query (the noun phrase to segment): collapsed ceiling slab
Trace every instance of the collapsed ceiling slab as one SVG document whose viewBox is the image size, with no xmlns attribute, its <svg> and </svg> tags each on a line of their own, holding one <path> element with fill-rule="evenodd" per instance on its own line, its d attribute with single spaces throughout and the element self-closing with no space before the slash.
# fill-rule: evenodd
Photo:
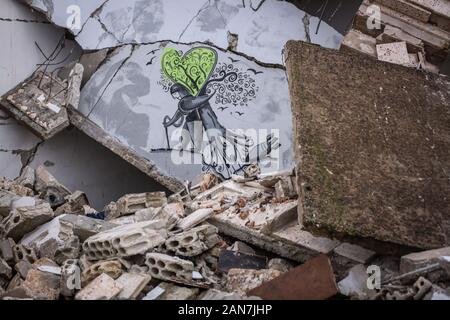
<svg viewBox="0 0 450 320">
<path fill-rule="evenodd" d="M 287 70 L 295 120 L 296 164 L 300 197 L 299 214 L 305 224 L 311 227 L 319 227 L 333 233 L 369 238 L 420 248 L 435 248 L 448 245 L 450 241 L 449 197 L 450 191 L 449 174 L 450 170 L 449 135 L 450 111 L 448 102 L 450 98 L 450 85 L 449 78 L 367 58 L 364 54 L 339 52 L 304 43 L 291 41 L 286 48 Z"/>
</svg>

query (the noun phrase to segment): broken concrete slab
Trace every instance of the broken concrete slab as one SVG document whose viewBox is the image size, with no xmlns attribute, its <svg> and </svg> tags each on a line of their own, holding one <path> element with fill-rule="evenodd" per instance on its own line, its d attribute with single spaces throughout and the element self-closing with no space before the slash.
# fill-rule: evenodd
<svg viewBox="0 0 450 320">
<path fill-rule="evenodd" d="M 214 212 L 214 210 L 209 208 L 206 208 L 202 209 L 198 209 L 179 221 L 176 226 L 178 229 L 185 230 L 189 229 L 199 224 L 209 218 Z"/>
<path fill-rule="evenodd" d="M 123 288 L 123 287 L 112 278 L 106 274 L 102 274 L 94 280 L 81 290 L 75 295 L 75 300 L 111 300 L 117 297 Z"/>
<path fill-rule="evenodd" d="M 410 272 L 415 270 L 438 262 L 438 259 L 443 256 L 450 256 L 450 247 L 446 247 L 444 248 L 440 248 L 438 249 L 419 252 L 409 254 L 401 257 L 400 264 L 400 272 L 405 273 Z"/>
<path fill-rule="evenodd" d="M 70 125 L 65 105 L 65 97 L 66 85 L 62 80 L 44 72 L 38 71 L 15 88 L 3 95 L 0 99 L 0 107 L 11 115 L 20 123 L 22 123 L 41 139 L 45 140 L 50 138 Z"/>
<path fill-rule="evenodd" d="M 160 245 L 165 241 L 167 236 L 165 228 L 165 223 L 161 220 L 155 220 L 153 221 L 143 222 L 120 226 L 97 234 L 90 237 L 83 243 L 83 250 L 90 260 L 98 260 L 113 257 L 125 257 L 144 253 Z"/>
<path fill-rule="evenodd" d="M 289 42 L 286 47 L 286 63 L 296 121 L 296 133 L 297 173 L 300 195 L 299 216 L 305 224 L 338 232 L 411 246 L 426 248 L 442 247 L 448 243 L 448 231 L 442 227 L 447 224 L 449 184 L 443 174 L 450 163 L 447 150 L 446 134 L 449 122 L 448 103 L 450 96 L 450 84 L 446 78 L 412 70 L 404 67 L 368 59 L 363 55 L 352 53 L 345 54 L 302 43 Z M 346 72 L 330 73 L 330 69 L 342 69 Z M 431 164 L 429 158 L 438 159 Z M 352 104 L 348 103 L 351 94 Z"/>
<path fill-rule="evenodd" d="M 132 273 L 124 273 L 115 281 L 124 288 L 117 297 L 118 300 L 135 300 L 139 295 L 152 278 L 149 275 Z"/>
<path fill-rule="evenodd" d="M 10 266 L 8 265 L 6 261 L 1 258 L 0 259 L 0 277 L 3 277 L 7 279 L 11 279 L 12 275 L 12 270 Z"/>
<path fill-rule="evenodd" d="M 117 227 L 116 225 L 109 222 L 80 215 L 67 214 L 60 217 L 60 221 L 66 222 L 66 223 L 70 224 L 73 230 L 74 235 L 78 236 L 82 243 L 88 238 L 94 235 L 113 228 Z"/>
<path fill-rule="evenodd" d="M 27 275 L 25 280 L 21 286 L 24 288 L 28 295 L 34 299 L 41 300 L 55 300 L 59 298 L 60 292 L 60 276 L 55 274 L 41 271 L 36 268 L 42 265 L 47 265 L 57 267 L 59 266 L 50 260 L 46 259 L 42 259 L 34 263 L 32 269 L 28 271 Z"/>
<path fill-rule="evenodd" d="M 348 243 L 342 243 L 334 249 L 330 257 L 335 275 L 338 282 L 342 279 L 347 276 L 349 270 L 356 265 L 361 264 L 367 264 L 374 258 L 376 254 L 374 251 L 366 249 L 360 246 Z"/>
<path fill-rule="evenodd" d="M 39 194 L 40 198 L 48 202 L 54 208 L 55 208 L 65 203 L 66 199 L 64 199 L 72 193 L 63 185 L 43 166 L 39 166 L 35 171 L 36 180 L 35 181 L 35 189 Z"/>
<path fill-rule="evenodd" d="M 3 190 L 0 190 L 0 218 L 3 217 L 3 218 L 7 216 L 10 212 L 10 208 L 12 201 L 20 197 L 11 192 Z"/>
<path fill-rule="evenodd" d="M 54 215 L 54 213 L 52 209 L 48 203 L 43 203 L 32 207 L 20 207 L 12 210 L 8 216 L 1 221 L 0 226 L 4 231 L 6 236 L 18 241 L 27 233 L 31 231 L 42 224 L 52 219 Z"/>
<path fill-rule="evenodd" d="M 133 214 L 140 210 L 152 207 L 153 208 L 161 207 L 167 203 L 165 192 L 147 192 L 149 193 L 133 194 L 126 195 L 117 200 L 116 205 L 117 214 L 112 217 L 118 217 Z"/>
<path fill-rule="evenodd" d="M 247 292 L 247 294 L 260 297 L 266 300 L 321 300 L 330 298 L 337 294 L 338 290 L 330 260 L 326 255 L 320 255 L 319 256 L 283 274 L 278 277 L 259 286 Z"/>
<path fill-rule="evenodd" d="M 394 43 L 381 44 L 377 44 L 376 48 L 377 50 L 377 54 L 378 60 L 386 62 L 398 64 L 407 66 L 411 63 L 408 52 L 406 42 L 392 42 Z"/>
<path fill-rule="evenodd" d="M 85 210 L 85 206 L 89 206 L 90 204 L 87 197 L 85 193 L 80 191 L 75 191 L 75 192 L 69 195 L 64 198 L 65 202 L 65 203 L 56 209 L 55 212 L 56 215 L 65 214 L 84 215 Z"/>
</svg>

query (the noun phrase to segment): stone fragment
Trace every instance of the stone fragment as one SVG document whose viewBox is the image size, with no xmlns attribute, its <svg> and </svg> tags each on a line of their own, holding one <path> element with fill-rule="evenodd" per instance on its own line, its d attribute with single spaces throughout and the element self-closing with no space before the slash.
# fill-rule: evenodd
<svg viewBox="0 0 450 320">
<path fill-rule="evenodd" d="M 54 300 L 58 299 L 60 292 L 60 276 L 51 273 L 45 272 L 35 269 L 31 269 L 27 274 L 26 278 L 22 285 L 22 286 L 30 297 L 37 300 Z"/>
<path fill-rule="evenodd" d="M 88 238 L 94 235 L 107 230 L 117 227 L 117 226 L 109 222 L 80 215 L 69 214 L 61 216 L 61 221 L 67 222 L 72 226 L 73 232 L 79 238 L 82 243 Z"/>
<path fill-rule="evenodd" d="M 178 222 L 177 227 L 178 228 L 182 230 L 186 230 L 195 226 L 199 224 L 211 216 L 214 212 L 214 210 L 209 208 L 205 208 L 203 209 L 199 209 L 190 214 L 186 217 L 182 219 Z"/>
<path fill-rule="evenodd" d="M 223 272 L 227 272 L 231 269 L 251 269 L 256 270 L 265 269 L 267 264 L 267 257 L 247 254 L 239 252 L 227 250 L 221 250 L 218 261 L 218 270 Z"/>
<path fill-rule="evenodd" d="M 163 282 L 149 292 L 142 300 L 194 300 L 196 296 L 200 293 L 198 288 L 190 288 L 182 287 L 169 283 Z"/>
<path fill-rule="evenodd" d="M 0 259 L 0 277 L 3 277 L 7 279 L 11 279 L 12 275 L 12 270 L 10 266 L 8 265 L 6 261 L 1 258 Z"/>
<path fill-rule="evenodd" d="M 439 262 L 439 258 L 442 256 L 450 256 L 450 247 L 445 247 L 443 248 L 437 249 L 419 252 L 409 254 L 401 257 L 400 264 L 400 273 L 407 273 L 426 266 Z"/>
<path fill-rule="evenodd" d="M 425 249 L 439 248 L 448 244 L 450 229 L 442 226 L 449 226 L 450 216 L 446 213 L 450 211 L 450 180 L 444 178 L 443 173 L 450 171 L 450 162 L 448 158 L 449 141 L 446 134 L 450 120 L 448 105 L 450 98 L 450 83 L 447 78 L 372 59 L 358 53 L 329 50 L 309 44 L 289 41 L 285 50 L 286 63 L 294 114 L 295 122 L 295 146 L 299 195 L 299 210 L 300 224 L 309 227 L 321 228 L 334 234 L 351 235 Z M 430 139 L 430 127 L 434 133 L 432 143 Z M 430 163 L 430 158 L 439 160 L 435 163 Z M 423 121 L 423 114 L 427 114 L 427 121 Z M 432 205 L 424 208 L 424 202 Z"/>
<path fill-rule="evenodd" d="M 48 254 L 45 249 L 46 248 L 41 248 L 40 252 L 42 257 L 53 257 L 53 259 L 56 263 L 61 264 L 66 260 L 71 259 L 75 259 L 79 257 L 81 249 L 81 246 L 79 238 L 75 236 L 71 236 L 68 240 L 61 245 L 58 245 L 54 251 L 52 249 Z"/>
<path fill-rule="evenodd" d="M 277 270 L 283 273 L 287 272 L 293 268 L 294 266 L 293 264 L 285 259 L 279 258 L 272 258 L 267 264 L 267 269 L 270 269 Z"/>
<path fill-rule="evenodd" d="M 259 286 L 249 291 L 248 294 L 260 297 L 266 300 L 321 300 L 330 298 L 337 294 L 338 290 L 330 260 L 326 255 L 320 255 L 305 263 L 283 274 L 278 277 Z"/>
<path fill-rule="evenodd" d="M 14 268 L 19 275 L 20 275 L 22 279 L 25 279 L 27 275 L 29 270 L 32 268 L 32 264 L 29 262 L 25 260 L 22 260 L 15 264 Z"/>
<path fill-rule="evenodd" d="M 67 188 L 57 181 L 57 179 L 46 170 L 43 166 L 39 166 L 35 172 L 36 176 L 35 189 L 39 194 L 40 198 L 43 199 L 50 204 L 53 209 L 65 203 L 65 197 L 71 194 L 71 192 Z"/>
<path fill-rule="evenodd" d="M 84 270 L 83 271 L 81 279 L 82 281 L 82 285 L 84 286 L 100 275 L 104 273 L 111 277 L 111 278 L 116 279 L 121 275 L 123 271 L 122 269 L 122 265 L 119 261 L 115 260 L 111 260 L 107 261 L 101 261 L 93 264 Z"/>
<path fill-rule="evenodd" d="M 172 281 L 176 282 L 178 281 L 182 281 L 188 282 L 192 280 L 192 274 L 194 270 L 194 266 L 192 262 L 187 260 L 180 259 L 180 258 L 158 253 L 147 253 L 146 258 L 145 264 L 149 267 L 149 272 L 152 277 L 158 279 Z"/>
<path fill-rule="evenodd" d="M 218 229 L 214 226 L 207 224 L 205 224 L 172 236 L 166 240 L 163 246 L 163 251 L 164 251 L 181 256 L 190 257 L 196 256 L 213 247 L 219 242 Z"/>
<path fill-rule="evenodd" d="M 15 243 L 13 239 L 9 238 L 5 239 L 0 239 L 0 253 L 2 258 L 8 263 L 13 261 L 14 259 L 14 249 Z"/>
<path fill-rule="evenodd" d="M 207 173 L 202 176 L 202 179 L 199 185 L 200 189 L 201 192 L 205 192 L 205 191 L 210 189 L 219 183 L 218 178 L 216 175 L 208 173 Z"/>
<path fill-rule="evenodd" d="M 150 221 L 121 226 L 102 232 L 90 237 L 83 243 L 83 249 L 88 258 L 92 260 L 106 259 L 112 257 L 125 257 L 144 253 L 162 244 L 166 239 L 167 235 L 165 227 L 165 222 L 161 220 Z"/>
<path fill-rule="evenodd" d="M 77 290 L 81 289 L 81 280 L 80 269 L 78 265 L 78 261 L 74 259 L 68 259 L 62 264 L 61 269 L 61 282 L 60 280 L 61 295 L 66 297 L 70 297 L 74 296 L 76 288 Z"/>
<path fill-rule="evenodd" d="M 43 203 L 32 207 L 23 207 L 17 208 L 11 211 L 9 215 L 1 222 L 0 226 L 4 231 L 6 236 L 12 238 L 16 241 L 20 240 L 22 236 L 48 221 L 52 219 L 54 215 L 54 213 L 52 209 L 48 203 Z"/>
<path fill-rule="evenodd" d="M 263 284 L 264 283 L 276 278 L 282 274 L 278 270 L 264 269 L 259 270 L 243 269 L 230 269 L 226 277 L 225 289 L 230 292 L 236 293 L 242 296 L 246 296 L 249 291 Z"/>
<path fill-rule="evenodd" d="M 150 192 L 146 193 L 134 194 L 129 194 L 122 197 L 116 202 L 117 207 L 117 211 L 120 216 L 132 214 L 139 210 L 151 207 L 161 207 L 167 203 L 165 192 Z"/>
<path fill-rule="evenodd" d="M 109 276 L 105 274 L 102 274 L 99 276 L 76 294 L 75 297 L 76 300 L 111 300 L 117 297 L 123 288 L 120 284 L 117 283 L 114 279 Z"/>
<path fill-rule="evenodd" d="M 17 263 L 23 260 L 24 260 L 32 264 L 36 262 L 38 260 L 36 252 L 34 248 L 29 247 L 22 244 L 18 244 L 13 247 L 14 252 L 14 261 Z"/>
<path fill-rule="evenodd" d="M 162 208 L 155 217 L 154 219 L 164 219 L 166 222 L 168 230 L 169 229 L 170 229 L 175 225 L 182 219 L 185 217 L 185 213 L 184 204 L 181 202 L 174 202 L 164 205 Z"/>
<path fill-rule="evenodd" d="M 146 286 L 152 278 L 149 275 L 133 273 L 124 273 L 115 281 L 124 288 L 117 297 L 118 300 L 135 300 Z"/>
<path fill-rule="evenodd" d="M 15 182 L 25 187 L 32 189 L 34 188 L 35 180 L 35 170 L 29 166 L 25 166 L 22 171 L 19 177 L 16 178 Z"/>
<path fill-rule="evenodd" d="M 212 301 L 215 300 L 241 300 L 244 298 L 243 297 L 236 293 L 230 292 L 232 293 L 222 291 L 215 289 L 209 289 L 209 290 L 202 294 L 200 298 L 200 300 Z"/>
</svg>

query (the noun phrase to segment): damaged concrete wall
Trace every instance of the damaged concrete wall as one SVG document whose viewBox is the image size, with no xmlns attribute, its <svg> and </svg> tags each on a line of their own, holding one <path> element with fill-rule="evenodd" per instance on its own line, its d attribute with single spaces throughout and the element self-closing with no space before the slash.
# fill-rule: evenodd
<svg viewBox="0 0 450 320">
<path fill-rule="evenodd" d="M 310 226 L 324 228 L 331 232 L 371 238 L 409 246 L 424 248 L 434 248 L 448 245 L 450 240 L 449 174 L 450 170 L 450 127 L 450 81 L 446 78 L 400 66 L 369 59 L 364 55 L 357 53 L 346 54 L 312 45 L 290 41 L 286 48 L 286 61 L 295 118 L 296 142 L 296 162 L 301 200 L 300 213 L 304 223 Z"/>
<path fill-rule="evenodd" d="M 40 165 L 46 165 L 48 170 L 60 178 L 62 182 L 71 190 L 85 190 L 93 207 L 100 209 L 107 203 L 129 192 L 139 192 L 163 188 L 149 178 L 141 175 L 139 171 L 77 130 L 65 131 L 44 143 L 26 128 L 18 124 L 11 116 L 0 110 L 0 175 L 12 179 L 18 176 L 23 166 L 30 165 L 35 168 Z M 0 4 L 0 42 L 4 44 L 0 53 L 0 96 L 7 92 L 33 73 L 45 59 L 35 42 L 39 45 L 45 55 L 49 55 L 54 49 L 66 30 L 55 27 L 40 14 L 33 12 L 29 8 L 14 0 L 2 0 Z M 56 66 L 50 66 L 48 70 L 52 70 L 78 58 L 81 50 L 74 41 L 66 40 L 62 49 L 54 63 L 64 61 Z"/>
<path fill-rule="evenodd" d="M 211 171 L 225 178 L 242 171 L 245 166 L 253 162 L 259 162 L 263 171 L 292 168 L 291 118 L 286 77 L 282 63 L 282 48 L 287 40 L 292 39 L 307 41 L 338 49 L 344 36 L 328 24 L 330 14 L 313 16 L 284 1 L 198 0 L 186 2 L 177 0 L 159 1 L 131 1 L 105 0 L 91 1 L 88 5 L 81 1 L 52 1 L 26 0 L 27 4 L 45 14 L 52 23 L 68 29 L 83 49 L 90 51 L 109 48 L 108 55 L 83 88 L 80 106 L 73 114 L 72 121 L 78 128 L 172 190 L 178 190 L 183 180 L 195 180 L 202 172 Z M 169 66 L 179 61 L 186 67 L 201 68 L 200 82 L 197 74 L 183 74 L 183 68 Z M 202 96 L 188 112 L 180 106 L 188 100 Z M 248 158 L 244 150 L 238 150 L 245 144 L 249 144 L 250 154 Z M 222 143 L 229 141 L 229 149 L 222 151 Z M 194 88 L 190 88 L 187 82 L 195 78 Z M 346 15 L 342 25 L 348 25 L 350 18 Z M 220 133 L 209 134 L 208 129 L 215 129 Z M 212 59 L 204 64 L 207 55 Z M 194 64 L 197 55 L 202 57 Z M 170 49 L 173 54 L 165 55 Z M 199 103 L 208 96 L 209 100 Z M 205 152 L 209 158 L 205 162 Z"/>
</svg>

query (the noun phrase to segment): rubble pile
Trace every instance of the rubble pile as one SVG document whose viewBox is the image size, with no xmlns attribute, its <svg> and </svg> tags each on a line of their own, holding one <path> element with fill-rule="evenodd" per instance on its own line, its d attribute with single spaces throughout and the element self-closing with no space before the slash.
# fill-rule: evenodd
<svg viewBox="0 0 450 320">
<path fill-rule="evenodd" d="M 1 237 L 0 242 L 0 299 L 152 300 L 191 299 L 215 300 L 258 299 L 323 299 L 336 298 L 401 300 L 408 299 L 450 299 L 450 248 L 407 254 L 400 258 L 380 255 L 354 244 L 334 242 L 336 247 L 328 254 L 306 252 L 301 257 L 283 252 L 284 259 L 270 250 L 271 246 L 257 245 L 253 246 L 226 235 L 231 230 L 219 228 L 223 216 L 234 224 L 238 220 L 248 228 L 263 235 L 260 241 L 276 241 L 275 235 L 285 223 L 296 222 L 297 196 L 292 172 L 280 172 L 262 175 L 256 167 L 250 166 L 243 176 L 233 176 L 232 180 L 221 183 L 207 173 L 196 187 L 187 186 L 182 191 L 168 196 L 163 192 L 128 194 L 109 204 L 101 212 L 91 208 L 85 194 L 80 191 L 71 192 L 42 167 L 35 170 L 27 166 L 16 180 L 1 179 L 0 184 Z M 379 279 L 368 271 L 373 265 L 381 267 Z M 310 242 L 320 240 L 311 235 Z"/>
</svg>

